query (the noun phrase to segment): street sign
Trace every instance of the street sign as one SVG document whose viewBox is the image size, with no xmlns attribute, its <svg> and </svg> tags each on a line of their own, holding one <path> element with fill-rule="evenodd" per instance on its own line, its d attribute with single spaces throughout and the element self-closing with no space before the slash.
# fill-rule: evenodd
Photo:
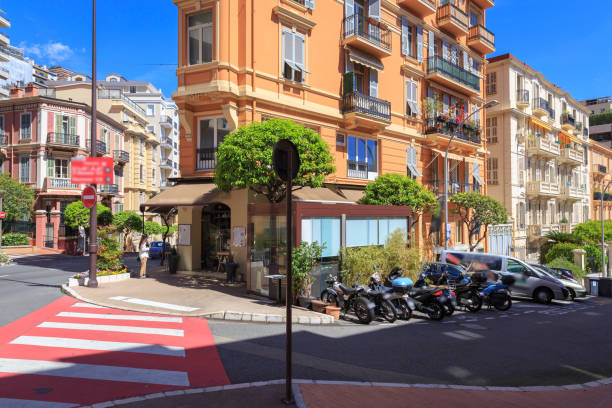
<svg viewBox="0 0 612 408">
<path fill-rule="evenodd" d="M 284 181 L 289 181 L 288 172 L 289 158 L 291 155 L 291 172 L 292 174 L 291 181 L 297 177 L 301 162 L 296 146 L 290 141 L 285 139 L 281 139 L 275 144 L 273 154 L 273 167 L 275 172 L 279 178 Z"/>
<path fill-rule="evenodd" d="M 0 219 L 4 219 L 5 217 L 5 213 L 6 212 L 2 211 L 0 213 Z"/>
<path fill-rule="evenodd" d="M 71 182 L 74 184 L 113 184 L 114 175 L 113 168 L 113 158 L 109 157 L 88 157 L 84 158 L 73 158 L 71 162 Z"/>
<path fill-rule="evenodd" d="M 85 187 L 82 193 L 82 197 L 81 199 L 85 207 L 90 209 L 95 205 L 96 201 L 96 193 L 94 188 L 90 186 L 86 186 L 88 187 Z"/>
</svg>

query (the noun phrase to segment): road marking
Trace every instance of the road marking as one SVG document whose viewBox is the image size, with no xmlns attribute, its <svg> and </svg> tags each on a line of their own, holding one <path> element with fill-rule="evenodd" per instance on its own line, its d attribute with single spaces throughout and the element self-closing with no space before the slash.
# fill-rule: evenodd
<svg viewBox="0 0 612 408">
<path fill-rule="evenodd" d="M 48 347 L 68 348 L 88 350 L 111 351 L 116 351 L 137 353 L 185 357 L 185 352 L 183 347 L 136 343 L 123 342 L 103 341 L 51 337 L 25 336 L 21 336 L 9 343 L 13 344 Z"/>
<path fill-rule="evenodd" d="M 198 308 L 189 307 L 171 304 L 141 299 L 121 296 L 109 297 L 109 299 L 122 301 L 130 303 L 149 306 L 179 311 L 188 312 L 192 312 L 200 309 Z"/>
<path fill-rule="evenodd" d="M 561 366 L 569 369 L 586 375 L 597 379 L 605 379 L 606 377 L 601 375 L 584 370 L 573 366 L 567 365 L 561 365 Z"/>
<path fill-rule="evenodd" d="M 0 406 L 4 408 L 66 408 L 77 407 L 78 404 L 55 402 L 43 401 L 30 400 L 18 399 L 4 398 L 0 398 Z"/>
<path fill-rule="evenodd" d="M 443 334 L 460 340 L 464 340 L 466 341 L 471 340 L 475 340 L 483 337 L 484 336 L 464 330 L 458 330 L 460 331 L 450 332 L 444 332 Z"/>
<path fill-rule="evenodd" d="M 189 386 L 189 380 L 186 372 L 179 371 L 147 369 L 86 364 L 81 364 L 36 360 L 12 359 L 0 358 L 0 372 L 19 374 L 28 374 L 98 380 L 116 381 L 166 385 L 181 386 Z"/>
<path fill-rule="evenodd" d="M 47 328 L 69 329 L 80 330 L 104 331 L 113 332 L 135 333 L 144 334 L 154 334 L 184 337 L 184 330 L 172 329 L 150 328 L 144 327 L 122 326 L 106 325 L 86 324 L 55 322 L 43 322 L 36 327 Z"/>
<path fill-rule="evenodd" d="M 101 306 L 83 302 L 78 302 L 74 304 L 73 303 L 72 307 L 91 308 L 95 308 L 106 309 L 106 307 Z"/>
<path fill-rule="evenodd" d="M 178 317 L 147 316 L 129 315 L 122 315 L 102 314 L 88 313 L 66 312 L 62 312 L 57 314 L 58 317 L 65 317 L 88 318 L 96 319 L 119 320 L 134 320 L 138 321 L 161 322 L 178 323 L 182 323 L 182 318 Z"/>
<path fill-rule="evenodd" d="M 0 278 L 7 277 L 10 275 L 0 275 Z"/>
</svg>

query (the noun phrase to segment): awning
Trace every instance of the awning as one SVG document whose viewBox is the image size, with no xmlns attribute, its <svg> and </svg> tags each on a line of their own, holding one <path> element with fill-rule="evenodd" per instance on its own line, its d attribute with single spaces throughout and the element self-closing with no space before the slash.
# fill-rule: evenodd
<svg viewBox="0 0 612 408">
<path fill-rule="evenodd" d="M 466 158 L 465 157 L 460 155 L 449 152 L 448 155 L 448 159 L 460 161 L 462 161 Z M 445 153 L 446 152 L 437 149 L 431 148 L 432 151 L 440 155 L 441 159 L 444 159 Z"/>
<path fill-rule="evenodd" d="M 156 208 L 168 208 L 182 206 L 195 206 L 208 204 L 219 192 L 214 183 L 182 183 L 170 187 L 144 203 L 143 205 L 149 209 Z"/>
<path fill-rule="evenodd" d="M 357 190 L 333 188 L 324 187 L 318 188 L 304 187 L 293 192 L 293 197 L 296 201 L 307 202 L 337 203 L 346 204 L 356 204 L 363 197 L 364 193 L 362 190 Z"/>
<path fill-rule="evenodd" d="M 369 68 L 381 71 L 384 69 L 384 66 L 380 60 L 374 56 L 370 56 L 353 49 L 349 49 L 348 52 L 349 52 L 348 57 L 350 61 L 363 65 Z"/>
<path fill-rule="evenodd" d="M 472 173 L 473 177 L 476 181 L 478 184 L 483 185 L 485 184 L 481 177 L 480 176 L 480 165 L 478 164 L 474 164 L 473 166 Z"/>
<path fill-rule="evenodd" d="M 531 122 L 538 126 L 547 130 L 552 130 L 552 127 L 548 124 L 542 121 L 535 118 L 530 118 Z"/>
<path fill-rule="evenodd" d="M 473 164 L 484 165 L 484 159 L 476 157 L 472 157 L 466 156 L 462 158 L 464 158 L 465 162 L 471 163 Z"/>
</svg>

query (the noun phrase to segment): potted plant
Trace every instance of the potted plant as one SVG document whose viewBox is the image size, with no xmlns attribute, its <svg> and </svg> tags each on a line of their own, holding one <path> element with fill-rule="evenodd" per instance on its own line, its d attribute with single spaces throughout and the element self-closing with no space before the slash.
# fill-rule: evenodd
<svg viewBox="0 0 612 408">
<path fill-rule="evenodd" d="M 294 301 L 297 301 L 300 306 L 304 307 L 308 307 L 311 301 L 311 289 L 313 281 L 312 271 L 321 258 L 323 249 L 317 242 L 309 243 L 302 241 L 300 245 L 292 250 L 292 278 L 293 292 L 295 297 Z"/>
<path fill-rule="evenodd" d="M 568 224 L 568 221 L 566 217 L 563 217 L 560 222 L 562 224 Z"/>
<path fill-rule="evenodd" d="M 602 198 L 601 193 L 599 189 L 600 188 L 595 188 L 593 195 L 593 199 L 596 200 L 600 200 Z"/>
<path fill-rule="evenodd" d="M 174 274 L 176 274 L 178 269 L 178 264 L 180 257 L 178 253 L 175 248 L 172 248 L 168 257 L 168 259 L 169 273 Z"/>
</svg>

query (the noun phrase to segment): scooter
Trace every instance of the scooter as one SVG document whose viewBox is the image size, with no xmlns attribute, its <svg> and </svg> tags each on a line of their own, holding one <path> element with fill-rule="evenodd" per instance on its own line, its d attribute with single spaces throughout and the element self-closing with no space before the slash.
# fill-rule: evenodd
<svg viewBox="0 0 612 408">
<path fill-rule="evenodd" d="M 358 280 L 361 275 L 360 272 L 351 288 L 338 281 L 336 277 L 330 274 L 326 282 L 328 286 L 321 294 L 321 300 L 335 305 L 341 307 L 341 317 L 345 317 L 346 313 L 353 311 L 361 323 L 369 324 L 375 317 L 375 304 L 365 297 L 367 288 L 362 285 L 358 285 Z"/>
<path fill-rule="evenodd" d="M 464 278 L 456 284 L 455 289 L 458 307 L 464 308 L 471 312 L 476 312 L 481 309 L 483 302 L 483 298 L 479 290 L 482 283 L 486 282 L 486 275 L 479 273 L 472 273 L 472 274 Z"/>
<path fill-rule="evenodd" d="M 500 281 L 486 284 L 485 288 L 480 292 L 483 298 L 483 303 L 500 311 L 505 311 L 510 309 L 512 305 L 511 292 L 509 288 L 515 281 L 514 276 L 509 274 L 503 274 Z"/>
<path fill-rule="evenodd" d="M 392 295 L 390 290 L 382 284 L 382 280 L 380 274 L 376 270 L 376 265 L 374 265 L 375 272 L 370 276 L 369 290 L 366 291 L 366 297 L 375 304 L 375 314 L 382 317 L 390 323 L 394 323 L 398 316 L 396 306 L 391 302 Z"/>
</svg>

